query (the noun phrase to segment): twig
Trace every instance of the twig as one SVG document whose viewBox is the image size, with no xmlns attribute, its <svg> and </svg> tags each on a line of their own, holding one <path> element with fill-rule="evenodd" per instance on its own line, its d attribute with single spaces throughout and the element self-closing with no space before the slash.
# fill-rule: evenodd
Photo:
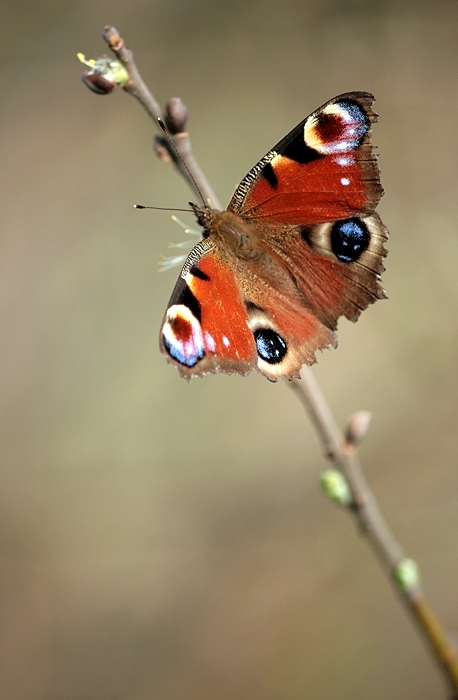
<svg viewBox="0 0 458 700">
<path fill-rule="evenodd" d="M 357 453 L 357 446 L 365 436 L 366 429 L 359 432 L 353 428 L 362 414 L 355 414 L 350 420 L 345 439 L 340 431 L 310 368 L 304 366 L 301 372 L 302 380 L 292 380 L 291 386 L 305 407 L 320 438 L 325 454 L 344 476 L 350 489 L 351 499 L 345 504 L 357 520 L 360 530 L 368 539 L 383 567 L 391 579 L 404 604 L 414 619 L 441 669 L 452 694 L 450 699 L 458 700 L 458 656 L 447 637 L 445 631 L 426 600 L 412 561 L 406 558 L 400 545 L 389 528 L 365 479 Z M 412 577 L 404 575 L 414 569 Z"/>
<path fill-rule="evenodd" d="M 136 66 L 132 51 L 126 48 L 123 38 L 119 34 L 115 27 L 107 25 L 102 32 L 102 36 L 128 73 L 130 79 L 123 88 L 136 98 L 158 126 L 158 120 L 164 116 L 158 103 L 144 82 Z M 175 147 L 181 157 L 178 159 L 172 148 L 168 149 L 170 157 L 178 170 L 193 190 L 200 195 L 215 208 L 221 208 L 218 199 L 193 155 L 188 131 L 180 131 L 170 135 Z M 159 141 L 166 149 L 168 145 L 166 139 Z M 182 164 L 186 162 L 187 170 Z"/>
<path fill-rule="evenodd" d="M 297 394 L 305 406 L 321 440 L 326 455 L 340 470 L 344 475 L 350 488 L 352 498 L 351 505 L 352 511 L 357 518 L 361 529 L 370 540 L 386 568 L 393 570 L 403 558 L 403 551 L 388 527 L 379 510 L 378 506 L 362 472 L 356 450 L 356 445 L 352 444 L 345 440 L 335 422 L 328 405 L 320 389 L 312 371 L 309 367 L 303 367 L 301 372 L 302 380 L 292 380 L 291 387 Z"/>
<path fill-rule="evenodd" d="M 303 367 L 301 381 L 293 380 L 290 385 L 306 408 L 322 443 L 326 455 L 333 463 L 336 468 L 328 481 L 328 495 L 347 507 L 357 520 L 361 532 L 366 536 L 408 610 L 413 617 L 441 669 L 451 692 L 450 700 L 458 700 L 458 657 L 447 638 L 443 628 L 428 604 L 421 589 L 416 563 L 405 557 L 401 547 L 390 530 L 364 477 L 357 453 L 357 447 L 366 434 L 369 423 L 369 414 L 361 411 L 350 419 L 345 438 L 340 431 L 310 368 Z M 156 142 L 156 151 L 163 160 L 172 160 L 178 170 L 195 192 L 199 193 L 216 208 L 220 208 L 218 200 L 193 155 L 189 135 L 185 128 L 187 120 L 187 112 L 181 102 L 177 105 L 170 100 L 164 116 L 159 105 L 145 84 L 135 64 L 132 52 L 125 47 L 124 41 L 114 27 L 106 26 L 101 34 L 127 72 L 128 78 L 123 87 L 138 100 L 157 125 L 159 118 L 164 118 L 174 145 L 186 167 L 182 163 L 168 142 L 159 138 Z"/>
</svg>

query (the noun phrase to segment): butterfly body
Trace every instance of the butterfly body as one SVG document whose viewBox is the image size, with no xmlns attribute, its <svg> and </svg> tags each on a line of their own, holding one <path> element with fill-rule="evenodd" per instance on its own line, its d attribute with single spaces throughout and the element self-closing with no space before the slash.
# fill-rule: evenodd
<svg viewBox="0 0 458 700">
<path fill-rule="evenodd" d="M 387 230 L 374 210 L 383 192 L 370 135 L 371 123 L 377 119 L 371 108 L 374 97 L 368 93 L 348 93 L 328 102 L 302 122 L 259 161 L 239 185 L 226 211 L 217 211 L 207 206 L 191 205 L 203 230 L 203 237 L 187 258 L 173 293 L 162 325 L 160 345 L 168 360 L 187 378 L 217 371 L 247 375 L 254 367 L 272 381 L 299 376 L 301 365 L 315 362 L 315 350 L 336 345 L 335 329 L 340 315 L 355 321 L 368 304 L 386 295 L 378 283 L 383 267 Z"/>
</svg>

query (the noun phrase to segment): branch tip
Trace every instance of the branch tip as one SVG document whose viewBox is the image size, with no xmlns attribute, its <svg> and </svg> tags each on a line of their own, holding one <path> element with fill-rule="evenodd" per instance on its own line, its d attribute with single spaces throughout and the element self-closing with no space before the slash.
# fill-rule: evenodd
<svg viewBox="0 0 458 700">
<path fill-rule="evenodd" d="M 119 52 L 123 47 L 124 42 L 117 29 L 113 26 L 109 25 L 105 25 L 102 31 L 102 36 L 107 43 L 110 49 L 115 52 Z"/>
</svg>

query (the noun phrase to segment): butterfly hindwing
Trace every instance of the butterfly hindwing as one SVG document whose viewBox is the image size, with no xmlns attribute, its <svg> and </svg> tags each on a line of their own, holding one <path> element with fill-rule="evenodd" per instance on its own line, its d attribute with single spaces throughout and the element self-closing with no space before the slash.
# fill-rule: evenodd
<svg viewBox="0 0 458 700">
<path fill-rule="evenodd" d="M 161 330 L 161 349 L 171 363 L 176 365 L 181 375 L 188 378 L 218 371 L 247 375 L 255 367 L 270 380 L 274 381 L 283 376 L 299 376 L 300 367 L 305 363 L 312 364 L 316 349 L 335 345 L 335 334 L 306 307 L 297 309 L 292 295 L 286 296 L 281 288 L 268 284 L 249 266 L 237 264 L 229 265 L 224 252 L 207 238 L 195 247 L 186 262 L 171 297 Z"/>
</svg>

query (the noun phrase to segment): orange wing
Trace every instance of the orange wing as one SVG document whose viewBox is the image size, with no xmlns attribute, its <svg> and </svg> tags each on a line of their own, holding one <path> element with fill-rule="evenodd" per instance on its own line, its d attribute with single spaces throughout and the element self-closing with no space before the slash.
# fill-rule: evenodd
<svg viewBox="0 0 458 700">
<path fill-rule="evenodd" d="M 375 154 L 371 141 L 371 125 L 378 117 L 372 110 L 373 96 L 369 93 L 355 92 L 342 95 L 328 102 L 300 123 L 267 154 L 247 175 L 238 187 L 230 202 L 228 209 L 248 220 L 271 222 L 282 224 L 309 224 L 347 218 L 359 214 L 370 214 L 375 208 L 383 193 Z"/>
</svg>

